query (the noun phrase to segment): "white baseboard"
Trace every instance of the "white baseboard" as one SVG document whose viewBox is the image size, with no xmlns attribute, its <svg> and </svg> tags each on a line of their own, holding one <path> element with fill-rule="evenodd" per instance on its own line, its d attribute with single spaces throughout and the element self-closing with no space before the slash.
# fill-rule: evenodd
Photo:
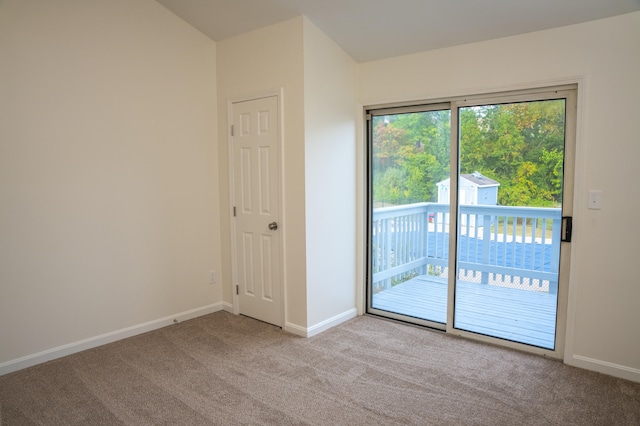
<svg viewBox="0 0 640 426">
<path fill-rule="evenodd" d="M 307 337 L 311 337 L 329 329 L 349 320 L 357 316 L 357 311 L 355 307 L 349 310 L 335 316 L 312 326 L 307 329 Z"/>
<path fill-rule="evenodd" d="M 311 337 L 338 325 L 357 316 L 357 309 L 354 308 L 307 328 L 290 323 L 285 323 L 284 330 L 296 335 L 304 337 Z"/>
<path fill-rule="evenodd" d="M 284 324 L 283 330 L 298 336 L 305 337 L 307 337 L 307 329 L 304 327 L 291 323 L 288 322 Z"/>
<path fill-rule="evenodd" d="M 222 302 L 210 305 L 169 316 L 148 322 L 107 333 L 40 352 L 26 356 L 0 364 L 0 376 L 29 367 L 89 349 L 137 335 L 168 326 L 174 324 L 174 320 L 181 322 L 216 312 L 227 308 L 226 304 Z"/>
<path fill-rule="evenodd" d="M 220 304 L 222 308 L 225 312 L 228 312 L 234 314 L 234 305 L 230 303 L 224 302 L 220 302 Z"/>
<path fill-rule="evenodd" d="M 598 372 L 620 378 L 636 382 L 640 382 L 640 369 L 630 367 L 599 360 L 578 355 L 574 355 L 564 362 L 569 365 L 589 370 Z"/>
</svg>

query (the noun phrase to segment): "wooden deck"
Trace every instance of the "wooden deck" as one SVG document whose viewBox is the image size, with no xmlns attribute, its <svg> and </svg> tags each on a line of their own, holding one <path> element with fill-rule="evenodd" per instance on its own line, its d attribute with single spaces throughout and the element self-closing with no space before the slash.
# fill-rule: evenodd
<svg viewBox="0 0 640 426">
<path fill-rule="evenodd" d="M 456 286 L 454 321 L 455 328 L 550 349 L 554 349 L 557 297 L 553 294 L 459 281 Z M 373 295 L 372 308 L 397 313 L 413 317 L 442 323 L 446 323 L 447 293 L 447 282 L 442 278 L 422 275 Z"/>
</svg>

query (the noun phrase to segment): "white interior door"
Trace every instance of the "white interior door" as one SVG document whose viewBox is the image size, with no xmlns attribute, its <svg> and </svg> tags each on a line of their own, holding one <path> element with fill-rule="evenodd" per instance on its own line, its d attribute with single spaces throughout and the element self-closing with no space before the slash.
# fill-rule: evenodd
<svg viewBox="0 0 640 426">
<path fill-rule="evenodd" d="M 232 143 L 233 157 L 233 189 L 235 245 L 234 256 L 236 293 L 240 313 L 282 327 L 281 272 L 281 236 L 279 220 L 280 195 L 279 190 L 280 181 L 278 100 L 276 96 L 264 98 L 233 103 L 232 107 L 233 113 Z"/>
</svg>

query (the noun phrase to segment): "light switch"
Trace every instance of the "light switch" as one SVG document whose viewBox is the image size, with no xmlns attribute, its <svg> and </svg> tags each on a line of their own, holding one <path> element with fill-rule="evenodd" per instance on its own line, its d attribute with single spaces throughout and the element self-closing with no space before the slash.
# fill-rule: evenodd
<svg viewBox="0 0 640 426">
<path fill-rule="evenodd" d="M 602 191 L 600 190 L 589 190 L 588 193 L 588 209 L 596 210 L 600 210 L 602 207 Z"/>
</svg>

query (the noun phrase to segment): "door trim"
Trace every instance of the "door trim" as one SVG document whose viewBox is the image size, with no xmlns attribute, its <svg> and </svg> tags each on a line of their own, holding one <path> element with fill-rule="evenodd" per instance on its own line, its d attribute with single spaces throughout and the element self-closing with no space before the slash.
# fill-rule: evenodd
<svg viewBox="0 0 640 426">
<path fill-rule="evenodd" d="M 287 325 L 287 295 L 286 290 L 287 286 L 286 267 L 286 222 L 284 180 L 285 159 L 284 152 L 284 91 L 282 87 L 278 89 L 268 90 L 227 98 L 227 135 L 229 194 L 229 220 L 231 244 L 231 285 L 233 305 L 233 314 L 240 315 L 239 299 L 235 289 L 238 284 L 236 232 L 236 223 L 233 211 L 235 204 L 233 141 L 231 130 L 234 118 L 233 109 L 234 104 L 242 102 L 272 97 L 276 97 L 278 108 L 278 135 L 277 139 L 279 154 L 280 166 L 278 172 L 279 186 L 279 208 L 280 218 L 279 223 L 281 236 L 280 247 L 280 263 L 274 267 L 279 268 L 281 279 L 280 285 L 281 304 L 280 308 L 282 329 Z"/>
</svg>

